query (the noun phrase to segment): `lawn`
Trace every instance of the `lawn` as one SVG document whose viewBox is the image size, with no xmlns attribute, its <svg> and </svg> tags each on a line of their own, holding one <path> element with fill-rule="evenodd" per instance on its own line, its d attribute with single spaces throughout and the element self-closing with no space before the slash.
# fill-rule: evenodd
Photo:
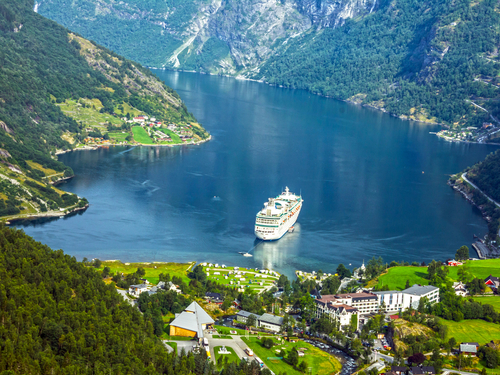
<svg viewBox="0 0 500 375">
<path fill-rule="evenodd" d="M 126 137 L 129 135 L 126 131 L 125 133 L 119 132 L 108 132 L 108 134 L 110 138 L 119 142 L 123 142 L 126 141 Z"/>
<path fill-rule="evenodd" d="M 140 126 L 136 126 L 132 127 L 133 136 L 135 141 L 142 144 L 153 144 L 152 140 L 149 136 L 146 130 Z"/>
<path fill-rule="evenodd" d="M 486 322 L 482 320 L 464 320 L 460 322 L 457 322 L 441 319 L 440 322 L 448 326 L 448 338 L 454 337 L 459 342 L 477 342 L 480 344 L 484 344 L 494 339 L 498 339 L 500 336 L 500 325 Z"/>
<path fill-rule="evenodd" d="M 483 297 L 473 297 L 474 300 L 483 304 L 488 304 L 492 305 L 494 309 L 498 312 L 500 312 L 500 297 L 498 296 L 485 296 Z"/>
<path fill-rule="evenodd" d="M 214 354 L 216 363 L 218 368 L 221 369 L 225 363 L 230 364 L 228 363 L 234 362 L 238 364 L 240 363 L 240 359 L 236 354 L 232 348 L 228 347 L 226 347 L 227 351 L 231 352 L 229 353 L 231 354 L 219 354 L 219 350 L 223 347 L 221 346 L 217 346 L 215 347 L 214 348 Z M 220 360 L 218 359 L 221 358 Z"/>
<path fill-rule="evenodd" d="M 159 273 L 169 274 L 171 277 L 176 276 L 182 278 L 185 282 L 189 283 L 190 280 L 187 276 L 187 270 L 193 266 L 195 262 L 187 263 L 145 263 L 123 263 L 120 261 L 102 261 L 100 269 L 101 271 L 105 266 L 109 267 L 112 273 L 120 272 L 125 274 L 134 273 L 140 267 L 144 268 L 145 272 L 146 272 L 145 277 L 150 283 L 157 284 L 159 281 Z"/>
<path fill-rule="evenodd" d="M 405 289 L 406 281 L 409 280 L 410 286 L 415 284 L 428 285 L 428 280 L 424 279 L 427 275 L 427 267 L 418 267 L 409 266 L 405 267 L 393 267 L 388 269 L 387 272 L 379 276 L 377 286 L 388 285 L 390 290 L 401 290 Z"/>
<path fill-rule="evenodd" d="M 500 259 L 489 259 L 485 260 L 468 261 L 466 265 L 471 273 L 476 277 L 484 279 L 491 274 L 494 276 L 500 276 Z M 458 280 L 458 269 L 461 267 L 449 267 L 449 277 L 455 281 Z M 473 257 L 475 254 L 474 250 L 469 251 Z"/>
<path fill-rule="evenodd" d="M 232 336 L 228 335 L 213 335 L 212 338 L 217 339 L 232 339 Z"/>
<path fill-rule="evenodd" d="M 313 374 L 323 375 L 338 373 L 341 369 L 342 365 L 337 358 L 309 344 L 302 341 L 295 343 L 286 342 L 283 344 L 279 344 L 270 349 L 268 349 L 260 345 L 260 340 L 256 338 L 242 338 L 260 359 L 276 374 L 281 373 L 298 375 L 303 374 L 296 370 L 290 365 L 283 360 L 275 359 L 270 360 L 268 357 L 278 357 L 276 350 L 281 349 L 288 351 L 295 347 L 298 349 L 304 348 L 305 357 L 300 357 L 299 362 L 306 361 L 309 368 L 310 366 Z"/>
<path fill-rule="evenodd" d="M 246 332 L 247 331 L 242 329 L 236 328 L 225 327 L 225 326 L 214 325 L 214 328 L 216 328 L 219 334 L 225 335 L 229 335 L 231 334 L 230 331 L 236 331 L 237 333 L 237 335 L 245 335 Z"/>
<path fill-rule="evenodd" d="M 177 343 L 173 342 L 166 342 L 166 344 L 173 348 L 175 353 L 177 353 Z"/>
</svg>

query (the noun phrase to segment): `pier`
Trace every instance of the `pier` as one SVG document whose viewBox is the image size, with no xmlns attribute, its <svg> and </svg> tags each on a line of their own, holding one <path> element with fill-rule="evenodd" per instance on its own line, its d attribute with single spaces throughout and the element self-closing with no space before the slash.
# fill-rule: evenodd
<svg viewBox="0 0 500 375">
<path fill-rule="evenodd" d="M 482 242 L 478 241 L 477 241 L 471 245 L 473 246 L 473 247 L 476 251 L 478 255 L 479 259 L 483 259 L 496 258 L 500 256 L 500 250 L 498 249 L 492 249 L 490 248 Z"/>
</svg>

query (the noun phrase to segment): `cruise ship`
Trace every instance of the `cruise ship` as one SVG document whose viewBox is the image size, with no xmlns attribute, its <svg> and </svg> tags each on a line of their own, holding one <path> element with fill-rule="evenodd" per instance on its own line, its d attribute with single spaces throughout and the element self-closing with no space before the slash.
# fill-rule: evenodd
<svg viewBox="0 0 500 375">
<path fill-rule="evenodd" d="M 293 226 L 297 220 L 301 209 L 303 201 L 302 197 L 289 192 L 288 186 L 285 191 L 275 198 L 269 198 L 268 202 L 264 202 L 264 208 L 256 214 L 255 234 L 258 239 L 271 241 L 280 239 L 289 229 L 293 229 Z"/>
</svg>

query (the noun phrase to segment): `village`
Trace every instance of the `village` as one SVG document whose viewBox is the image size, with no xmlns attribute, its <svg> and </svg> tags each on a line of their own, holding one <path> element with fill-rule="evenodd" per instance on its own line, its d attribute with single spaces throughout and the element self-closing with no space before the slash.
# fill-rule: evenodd
<svg viewBox="0 0 500 375">
<path fill-rule="evenodd" d="M 85 130 L 88 136 L 83 139 L 81 147 L 95 146 L 118 145 L 140 144 L 145 145 L 165 145 L 194 144 L 199 141 L 193 133 L 191 124 L 177 124 L 171 123 L 167 124 L 157 120 L 156 118 L 145 115 L 139 115 L 129 119 L 124 116 L 121 120 L 128 125 L 129 130 L 123 130 L 123 127 L 114 129 L 108 125 L 107 129 L 103 126 L 95 127 L 87 127 Z"/>
<path fill-rule="evenodd" d="M 482 143 L 500 143 L 500 130 L 499 126 L 489 122 L 485 122 L 480 128 L 471 126 L 459 131 L 443 129 L 435 134 L 444 139 L 451 141 L 473 142 Z"/>
<path fill-rule="evenodd" d="M 429 357 L 417 363 L 405 360 L 401 363 L 401 332 L 396 338 L 394 330 L 402 332 L 417 324 L 423 332 L 429 329 L 420 323 L 410 323 L 406 320 L 440 302 L 440 296 L 443 292 L 440 287 L 416 283 L 388 290 L 378 290 L 376 285 L 363 285 L 362 281 L 367 269 L 364 263 L 353 270 L 352 275 L 343 279 L 337 293 L 325 294 L 321 293 L 328 279 L 339 277 L 337 273 L 310 272 L 296 271 L 297 279 L 307 283 L 313 281 L 317 286 L 309 295 L 312 305 L 290 303 L 282 284 L 283 276 L 273 270 L 255 269 L 206 262 L 198 264 L 200 273 L 207 282 L 235 289 L 242 296 L 263 296 L 267 294 L 274 301 L 272 310 L 258 312 L 245 310 L 239 298 L 228 300 L 225 292 L 205 291 L 203 298 L 197 298 L 180 313 L 166 321 L 164 340 L 167 350 L 206 352 L 209 358 L 219 365 L 225 356 L 234 360 L 253 360 L 277 374 L 286 367 L 286 357 L 290 350 L 296 350 L 298 356 L 309 364 L 321 360 L 322 356 L 346 356 L 345 366 L 357 367 L 371 374 L 375 372 L 396 375 L 432 375 L 447 371 L 447 362 L 437 368 L 426 363 L 433 363 Z M 500 329 L 493 322 L 491 335 L 474 336 L 473 329 L 466 335 L 457 334 L 451 352 L 458 358 L 471 358 L 469 367 L 478 362 L 486 344 L 500 350 L 500 343 L 492 339 L 500 336 Z M 456 296 L 462 298 L 481 298 L 496 307 L 500 308 L 500 275 L 489 275 L 482 279 L 481 297 L 468 288 L 469 282 L 459 280 L 452 282 L 451 287 Z M 141 284 L 131 285 L 128 290 L 120 292 L 134 305 L 144 293 L 153 295 L 167 291 L 183 296 L 185 288 L 171 281 L 154 283 L 148 282 L 147 273 Z M 458 275 L 456 271 L 467 267 L 475 273 L 475 267 L 482 270 L 496 260 L 457 260 L 451 259 L 438 265 L 450 270 L 450 275 Z M 382 284 L 389 278 L 395 278 L 394 272 L 404 272 L 410 280 L 413 273 L 427 267 L 397 266 L 390 268 L 378 278 Z M 318 326 L 329 322 L 337 333 L 333 335 L 326 333 Z M 357 340 L 362 344 L 357 355 L 351 348 Z M 346 286 L 355 284 L 359 286 L 350 292 L 342 292 Z M 440 353 L 448 359 L 452 367 L 453 358 L 445 350 Z M 268 339 L 273 341 L 268 349 L 263 343 Z M 378 328 L 374 329 L 374 322 L 381 319 Z M 365 360 L 360 361 L 359 353 L 364 353 Z M 455 325 L 449 325 L 448 329 L 455 329 Z M 190 270 L 196 270 L 191 263 Z"/>
</svg>

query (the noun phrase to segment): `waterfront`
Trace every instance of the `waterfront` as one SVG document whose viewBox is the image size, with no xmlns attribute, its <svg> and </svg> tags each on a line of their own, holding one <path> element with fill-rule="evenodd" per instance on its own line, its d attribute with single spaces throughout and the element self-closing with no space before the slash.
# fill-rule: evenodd
<svg viewBox="0 0 500 375">
<path fill-rule="evenodd" d="M 139 147 L 133 148 L 119 147 L 69 153 L 60 156 L 60 160 L 72 167 L 78 176 L 60 187 L 88 198 L 91 206 L 85 213 L 62 219 L 32 223 L 23 227 L 28 234 L 54 248 L 61 248 L 78 258 L 120 259 L 124 261 L 205 261 L 244 266 L 271 268 L 292 276 L 295 269 L 332 271 L 340 263 L 358 265 L 374 256 L 381 256 L 386 260 L 429 260 L 452 257 L 459 246 L 472 244 L 472 234 L 485 235 L 487 226 L 476 209 L 445 184 L 449 174 L 456 173 L 482 159 L 497 147 L 476 144 L 450 143 L 430 134 L 440 127 L 399 120 L 381 112 L 312 95 L 303 91 L 281 89 L 257 83 L 213 76 L 170 72 L 157 72 L 167 84 L 178 91 L 188 108 L 213 136 L 211 141 L 201 145 L 170 148 Z M 257 243 L 253 232 L 255 215 L 267 198 L 278 194 L 286 186 L 304 196 L 304 205 L 295 230 L 276 242 Z M 253 258 L 243 258 L 238 252 L 251 250 Z"/>
</svg>

